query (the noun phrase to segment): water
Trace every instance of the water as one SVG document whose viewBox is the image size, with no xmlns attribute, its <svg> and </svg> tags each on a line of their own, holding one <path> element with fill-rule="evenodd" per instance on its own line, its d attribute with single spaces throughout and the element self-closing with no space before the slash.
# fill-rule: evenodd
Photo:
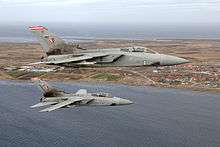
<svg viewBox="0 0 220 147">
<path fill-rule="evenodd" d="M 135 102 L 135 104 L 125 106 L 105 107 L 82 107 L 66 109 L 62 109 L 48 113 L 40 113 L 36 110 L 30 109 L 29 106 L 38 103 L 41 92 L 33 83 L 6 81 L 0 81 L 0 146 L 26 146 L 30 147 L 43 146 L 71 146 L 84 147 L 123 146 L 130 147 L 139 146 L 158 147 L 162 146 L 173 147 L 204 147 L 212 147 L 219 146 L 220 142 L 220 96 L 217 94 L 213 94 L 194 92 L 187 90 L 165 89 L 150 87 L 137 87 L 121 85 L 107 84 L 73 83 L 51 83 L 52 85 L 69 91 L 76 91 L 80 88 L 85 88 L 92 92 L 103 91 L 112 93 L 116 96 L 127 98 Z"/>
<path fill-rule="evenodd" d="M 85 41 L 102 38 L 111 39 L 146 39 L 150 40 L 155 39 L 220 39 L 220 25 L 216 24 L 216 25 L 203 24 L 185 25 L 166 25 L 158 24 L 154 25 L 146 24 L 132 24 L 134 25 L 128 24 L 75 24 L 69 23 L 71 24 L 65 23 L 39 23 L 42 24 L 47 24 L 44 26 L 48 27 L 51 32 L 54 32 L 63 38 L 68 41 Z M 0 42 L 36 42 L 36 40 L 32 34 L 28 31 L 28 27 L 31 24 L 26 23 L 22 24 L 0 24 Z"/>
</svg>

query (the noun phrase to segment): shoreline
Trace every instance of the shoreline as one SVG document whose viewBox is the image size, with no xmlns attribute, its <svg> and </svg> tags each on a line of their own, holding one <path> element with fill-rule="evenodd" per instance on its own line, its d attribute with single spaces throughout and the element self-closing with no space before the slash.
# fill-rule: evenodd
<svg viewBox="0 0 220 147">
<path fill-rule="evenodd" d="M 76 83 L 80 84 L 81 83 L 86 84 L 88 83 L 92 85 L 92 84 L 109 85 L 116 85 L 120 86 L 120 85 L 124 86 L 135 87 L 148 87 L 152 88 L 167 89 L 184 90 L 196 92 L 200 92 L 211 93 L 218 94 L 220 93 L 220 89 L 218 89 L 218 91 L 213 90 L 215 89 L 192 89 L 188 88 L 174 87 L 166 87 L 150 85 L 136 85 L 125 83 L 110 82 L 102 81 L 86 81 L 82 80 L 70 81 L 54 80 L 50 80 L 44 79 L 45 80 L 48 82 L 62 83 L 67 84 L 72 84 Z M 33 83 L 34 85 L 34 82 L 30 79 L 31 80 L 26 80 L 10 79 L 0 79 L 0 81 L 15 82 L 19 82 L 17 83 L 22 82 Z"/>
<path fill-rule="evenodd" d="M 220 82 L 220 41 L 210 40 L 188 40 L 154 41 L 149 41 L 119 40 L 97 40 L 93 42 L 78 43 L 81 46 L 86 49 L 124 47 L 131 46 L 143 46 L 161 53 L 173 55 L 185 58 L 191 61 L 191 63 L 183 65 L 170 67 L 160 67 L 158 70 L 153 67 L 116 67 L 94 68 L 68 68 L 62 69 L 56 66 L 28 67 L 30 63 L 38 62 L 44 54 L 41 47 L 38 43 L 0 43 L 0 79 L 23 80 L 29 80 L 32 78 L 37 77 L 51 81 L 82 81 L 98 83 L 116 83 L 137 86 L 148 86 L 172 88 L 196 90 L 203 91 L 215 91 L 219 94 Z M 45 70 L 53 70 L 50 72 L 36 72 L 39 68 Z M 27 67 L 31 69 L 24 69 Z"/>
<path fill-rule="evenodd" d="M 177 87 L 169 85 L 163 86 L 165 85 L 156 84 L 158 85 L 151 85 L 153 84 L 148 85 L 131 83 L 113 81 L 91 80 L 68 80 L 54 79 L 50 79 L 44 78 L 40 80 L 43 80 L 51 82 L 58 82 L 70 84 L 75 83 L 86 83 L 93 84 L 116 85 L 121 85 L 133 87 L 151 87 L 155 88 L 170 89 L 187 90 L 196 92 L 200 92 L 211 93 L 220 94 L 220 88 L 200 88 L 182 87 Z M 6 78 L 2 78 L 2 76 L 0 76 L 0 81 L 20 82 L 25 82 L 32 83 L 34 82 L 30 79 L 22 79 Z M 35 78 L 37 77 L 32 77 Z"/>
</svg>

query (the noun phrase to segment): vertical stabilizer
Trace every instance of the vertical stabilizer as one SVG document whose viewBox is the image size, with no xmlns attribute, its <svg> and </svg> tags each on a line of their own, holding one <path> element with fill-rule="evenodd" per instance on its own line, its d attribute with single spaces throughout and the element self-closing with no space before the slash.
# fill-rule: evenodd
<svg viewBox="0 0 220 147">
<path fill-rule="evenodd" d="M 32 79 L 32 82 L 33 80 L 36 84 L 37 82 L 37 84 L 43 92 L 44 97 L 50 97 L 63 96 L 61 95 L 65 94 L 65 92 L 61 90 L 55 88 L 51 86 L 46 82 L 39 79 Z"/>
<path fill-rule="evenodd" d="M 59 49 L 60 46 L 61 48 L 61 46 L 66 44 L 65 41 L 58 37 L 54 34 L 49 32 L 48 29 L 42 26 L 32 26 L 30 27 L 29 28 L 29 29 L 37 38 L 43 48 L 44 52 L 48 55 L 49 52 L 55 50 L 55 49 Z"/>
</svg>

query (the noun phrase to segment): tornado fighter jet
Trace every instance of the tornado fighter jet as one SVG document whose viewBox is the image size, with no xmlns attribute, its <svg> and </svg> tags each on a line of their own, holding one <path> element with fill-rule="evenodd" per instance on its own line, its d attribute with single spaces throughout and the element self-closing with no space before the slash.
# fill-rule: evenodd
<svg viewBox="0 0 220 147">
<path fill-rule="evenodd" d="M 66 108 L 82 106 L 108 106 L 127 105 L 132 104 L 133 102 L 129 100 L 117 97 L 113 97 L 109 94 L 100 92 L 101 93 L 88 93 L 86 89 L 81 89 L 79 90 L 75 93 L 68 93 L 58 89 L 54 88 L 49 85 L 44 81 L 38 80 L 39 87 L 41 88 L 43 92 L 43 96 L 40 100 L 40 101 L 41 102 L 30 107 L 33 108 L 39 108 L 49 106 L 48 108 L 43 108 L 45 109 L 40 110 L 40 112 L 48 112 L 61 108 Z"/>
<path fill-rule="evenodd" d="M 28 29 L 35 35 L 39 41 L 45 53 L 46 57 L 42 58 L 40 62 L 39 62 L 33 64 L 44 64 L 64 66 L 75 67 L 81 66 L 98 67 L 112 67 L 143 66 L 169 66 L 181 64 L 188 63 L 189 61 L 185 59 L 169 55 L 161 54 L 154 51 L 150 51 L 143 47 L 136 46 L 136 47 L 115 48 L 101 49 L 84 49 L 76 45 L 71 43 L 67 43 L 63 40 L 54 34 L 49 32 L 48 29 L 42 26 L 33 26 Z M 63 51 L 73 51 L 69 54 L 63 54 Z"/>
</svg>

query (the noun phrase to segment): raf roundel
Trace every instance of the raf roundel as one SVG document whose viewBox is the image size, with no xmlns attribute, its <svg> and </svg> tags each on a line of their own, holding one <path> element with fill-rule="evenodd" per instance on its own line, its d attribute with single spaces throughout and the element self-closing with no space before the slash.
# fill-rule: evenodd
<svg viewBox="0 0 220 147">
<path fill-rule="evenodd" d="M 49 38 L 49 42 L 52 43 L 56 42 L 54 41 L 56 40 L 52 37 L 53 38 Z"/>
</svg>

